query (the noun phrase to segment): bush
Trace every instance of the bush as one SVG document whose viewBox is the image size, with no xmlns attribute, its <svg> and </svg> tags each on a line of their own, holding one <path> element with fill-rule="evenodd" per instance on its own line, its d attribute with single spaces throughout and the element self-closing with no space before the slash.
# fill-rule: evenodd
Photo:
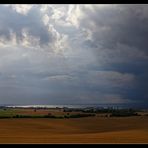
<svg viewBox="0 0 148 148">
<path fill-rule="evenodd" d="M 0 116 L 0 119 L 12 118 L 10 116 Z"/>
<path fill-rule="evenodd" d="M 109 116 L 114 117 L 123 117 L 134 116 L 138 116 L 138 114 L 132 110 L 118 110 L 116 111 L 115 111 Z"/>
<path fill-rule="evenodd" d="M 69 118 L 77 118 L 84 117 L 95 116 L 95 114 L 75 114 L 73 115 L 69 115 Z"/>
</svg>

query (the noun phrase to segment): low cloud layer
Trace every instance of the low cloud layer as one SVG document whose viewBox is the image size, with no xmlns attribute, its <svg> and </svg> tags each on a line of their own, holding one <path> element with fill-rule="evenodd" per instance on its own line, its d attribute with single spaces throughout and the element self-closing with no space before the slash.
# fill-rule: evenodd
<svg viewBox="0 0 148 148">
<path fill-rule="evenodd" d="M 1 5 L 0 8 L 0 104 L 81 104 L 124 103 L 148 103 L 147 97 L 148 85 L 147 87 L 148 71 L 148 47 L 147 43 L 148 33 L 148 18 L 147 14 L 148 10 L 148 5 L 116 5 L 113 4 L 109 5 Z"/>
</svg>

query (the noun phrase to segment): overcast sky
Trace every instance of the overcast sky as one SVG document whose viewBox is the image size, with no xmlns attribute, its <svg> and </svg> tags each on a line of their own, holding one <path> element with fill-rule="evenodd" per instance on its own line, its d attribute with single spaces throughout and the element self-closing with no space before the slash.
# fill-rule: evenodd
<svg viewBox="0 0 148 148">
<path fill-rule="evenodd" d="M 100 5 L 65 5 L 0 5 L 0 104 L 85 104 L 122 103 L 148 103 L 148 17 L 148 5 Z"/>
</svg>

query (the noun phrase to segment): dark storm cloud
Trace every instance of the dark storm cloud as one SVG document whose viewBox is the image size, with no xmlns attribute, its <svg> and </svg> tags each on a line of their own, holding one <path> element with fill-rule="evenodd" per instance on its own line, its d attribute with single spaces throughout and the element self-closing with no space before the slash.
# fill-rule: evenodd
<svg viewBox="0 0 148 148">
<path fill-rule="evenodd" d="M 88 29 L 92 29 L 93 31 L 93 41 L 97 43 L 95 44 L 103 45 L 103 47 L 107 48 L 111 48 L 115 47 L 117 43 L 119 43 L 123 44 L 143 50 L 145 50 L 146 53 L 147 51 L 147 44 L 146 40 L 148 36 L 147 23 L 148 25 L 148 18 L 144 12 L 147 5 L 114 5 L 112 6 L 108 7 L 100 9 L 100 8 L 94 6 L 94 10 L 93 12 L 87 11 L 85 9 L 85 16 L 80 22 L 80 27 L 81 25 L 84 27 Z M 85 22 L 89 20 L 87 23 Z"/>
<path fill-rule="evenodd" d="M 85 10 L 85 16 L 80 22 L 80 26 L 83 26 L 87 30 L 92 30 L 92 38 L 83 44 L 90 47 L 93 51 L 96 56 L 96 59 L 103 64 L 102 69 L 109 71 L 117 71 L 123 73 L 129 73 L 134 74 L 136 78 L 134 82 L 134 87 L 126 90 L 126 92 L 122 93 L 118 90 L 118 93 L 122 95 L 123 97 L 128 98 L 134 101 L 147 101 L 146 95 L 148 90 L 147 84 L 145 82 L 147 81 L 148 77 L 147 69 L 148 65 L 148 46 L 147 42 L 148 34 L 148 16 L 147 18 L 148 5 L 115 5 L 110 7 L 102 9 L 94 6 L 94 11 L 92 12 Z M 100 69 L 100 67 L 96 65 L 93 69 Z M 90 21 L 86 24 L 86 19 Z M 128 88 L 128 85 L 124 86 Z"/>
</svg>

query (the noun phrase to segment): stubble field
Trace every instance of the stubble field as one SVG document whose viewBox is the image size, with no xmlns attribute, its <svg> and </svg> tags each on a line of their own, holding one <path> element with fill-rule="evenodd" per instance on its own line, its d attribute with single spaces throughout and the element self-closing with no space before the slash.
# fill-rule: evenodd
<svg viewBox="0 0 148 148">
<path fill-rule="evenodd" d="M 109 118 L 105 117 L 88 117 L 73 119 L 44 119 L 46 118 L 40 119 L 25 119 L 27 118 L 19 119 L 0 119 L 0 143 L 148 143 L 148 116 L 138 116 L 136 117 L 113 117 Z"/>
</svg>

